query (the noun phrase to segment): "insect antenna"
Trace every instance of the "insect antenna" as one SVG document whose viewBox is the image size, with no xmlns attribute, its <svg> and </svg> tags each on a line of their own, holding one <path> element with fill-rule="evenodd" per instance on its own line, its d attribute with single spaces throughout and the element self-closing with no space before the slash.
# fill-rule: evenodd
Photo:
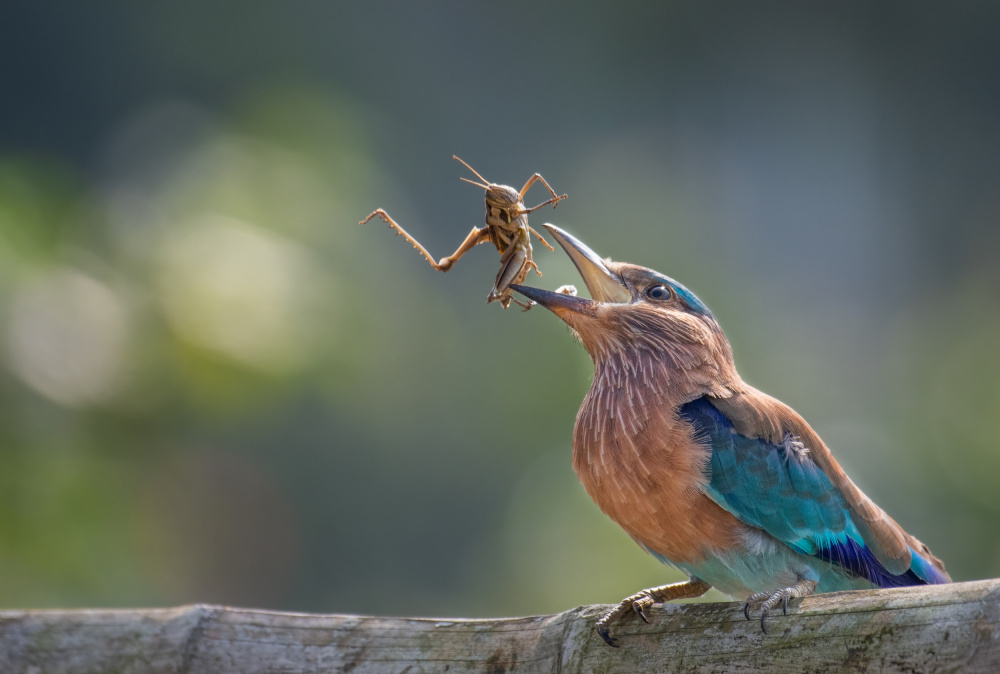
<svg viewBox="0 0 1000 674">
<path fill-rule="evenodd" d="M 480 175 L 479 173 L 463 160 L 455 155 L 453 155 L 453 158 L 461 163 L 473 173 L 481 180 L 488 185 L 479 185 L 480 186 L 485 188 L 489 185 L 492 185 L 492 183 Z M 478 184 L 470 180 L 462 179 L 472 184 Z"/>
<path fill-rule="evenodd" d="M 467 182 L 467 183 L 475 185 L 484 189 L 489 189 L 490 186 L 479 183 L 463 177 L 460 177 L 460 180 Z"/>
</svg>

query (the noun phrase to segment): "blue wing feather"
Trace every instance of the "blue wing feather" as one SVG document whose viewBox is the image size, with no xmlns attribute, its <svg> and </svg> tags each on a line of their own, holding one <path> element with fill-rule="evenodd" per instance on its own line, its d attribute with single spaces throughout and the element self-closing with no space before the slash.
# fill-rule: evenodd
<svg viewBox="0 0 1000 674">
<path fill-rule="evenodd" d="M 693 425 L 699 439 L 711 447 L 710 479 L 705 491 L 714 501 L 745 523 L 759 528 L 803 554 L 823 559 L 881 587 L 947 582 L 947 578 L 912 549 L 911 568 L 900 575 L 890 573 L 872 553 L 852 520 L 845 500 L 826 475 L 790 437 L 781 445 L 735 432 L 733 423 L 706 398 L 699 398 L 680 407 L 680 415 Z"/>
</svg>

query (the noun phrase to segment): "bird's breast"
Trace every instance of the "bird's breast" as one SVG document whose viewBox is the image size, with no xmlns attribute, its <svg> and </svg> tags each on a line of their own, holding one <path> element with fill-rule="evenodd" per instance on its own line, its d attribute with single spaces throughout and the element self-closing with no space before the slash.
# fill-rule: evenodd
<svg viewBox="0 0 1000 674">
<path fill-rule="evenodd" d="M 574 469 L 587 492 L 600 508 L 641 545 L 676 563 L 696 562 L 715 551 L 731 549 L 740 544 L 743 524 L 704 495 L 710 450 L 696 439 L 692 427 L 676 412 L 683 400 L 673 400 L 669 393 L 654 386 L 640 387 L 639 382 L 605 376 L 598 370 L 595 381 L 578 414 L 574 431 L 573 458 Z"/>
</svg>

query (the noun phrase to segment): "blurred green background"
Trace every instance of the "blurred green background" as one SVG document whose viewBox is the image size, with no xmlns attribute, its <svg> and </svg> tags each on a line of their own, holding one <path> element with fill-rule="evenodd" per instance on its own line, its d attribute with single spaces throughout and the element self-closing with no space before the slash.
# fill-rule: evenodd
<svg viewBox="0 0 1000 674">
<path fill-rule="evenodd" d="M 593 371 L 587 356 L 553 315 L 485 305 L 499 259 L 491 248 L 475 249 L 448 274 L 437 273 L 379 221 L 359 228 L 358 220 L 382 205 L 439 257 L 450 252 L 483 216 L 482 191 L 461 182 L 457 153 L 490 180 L 519 186 L 536 170 L 570 200 L 534 216 L 573 231 L 603 255 L 655 267 L 693 288 L 721 317 L 746 380 L 791 404 L 815 426 L 862 488 L 944 559 L 956 580 L 1000 575 L 1000 32 L 1000 5 L 988 2 L 864 2 L 362 3 L 208 1 L 67 3 L 48 1 L 5 6 L 0 39 L 0 607 L 126 606 L 216 602 L 306 611 L 483 616 L 548 612 L 619 597 L 680 576 L 644 554 L 590 503 L 569 467 L 571 426 Z M 545 287 L 580 282 L 564 255 L 535 248 Z"/>
</svg>

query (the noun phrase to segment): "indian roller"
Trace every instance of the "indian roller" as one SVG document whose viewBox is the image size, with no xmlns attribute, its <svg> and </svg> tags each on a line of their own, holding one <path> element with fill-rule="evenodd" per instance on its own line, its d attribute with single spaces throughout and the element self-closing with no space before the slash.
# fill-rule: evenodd
<svg viewBox="0 0 1000 674">
<path fill-rule="evenodd" d="M 552 311 L 566 323 L 591 356 L 595 370 L 592 386 L 577 414 L 573 436 L 573 468 L 590 497 L 647 552 L 691 577 L 689 581 L 647 589 L 623 600 L 596 623 L 596 631 L 610 646 L 617 646 L 609 627 L 633 611 L 647 623 L 646 610 L 655 603 L 700 596 L 713 586 L 728 595 L 743 599 L 746 619 L 757 609 L 766 634 L 768 614 L 780 605 L 787 615 L 787 602 L 813 593 L 951 582 L 942 562 L 922 543 L 905 531 L 850 480 L 817 433 L 791 407 L 743 382 L 735 367 L 731 347 L 713 313 L 685 285 L 649 268 L 603 259 L 569 233 L 547 223 L 546 227 L 574 262 L 593 299 L 513 284 L 511 288 Z"/>
</svg>

